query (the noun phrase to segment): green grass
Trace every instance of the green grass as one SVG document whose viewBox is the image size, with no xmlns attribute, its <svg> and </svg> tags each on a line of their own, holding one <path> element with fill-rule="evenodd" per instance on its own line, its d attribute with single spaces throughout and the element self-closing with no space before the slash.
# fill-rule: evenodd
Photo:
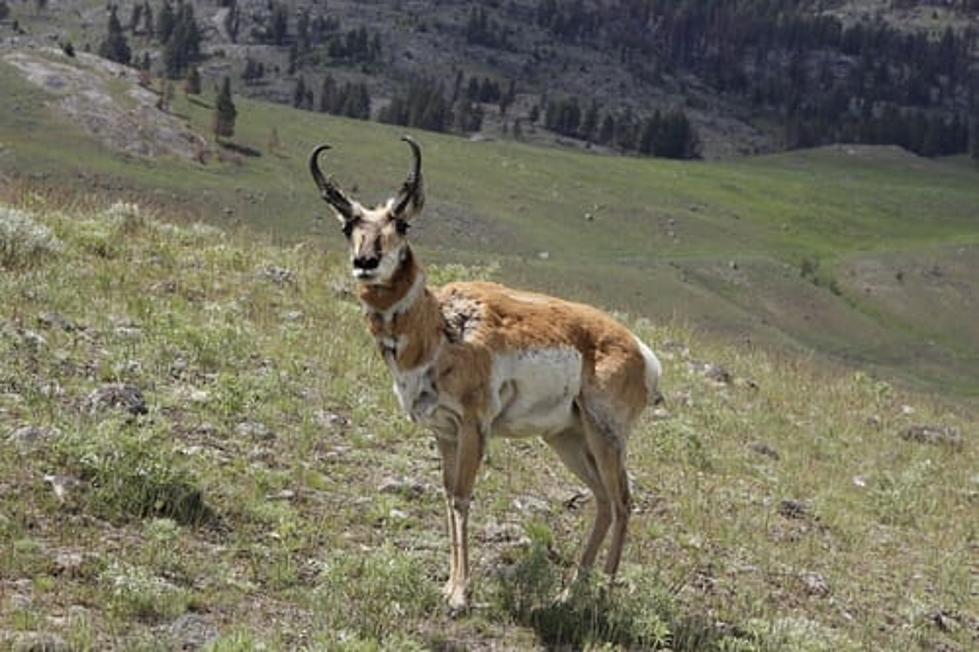
<svg viewBox="0 0 979 652">
<path fill-rule="evenodd" d="M 416 133 L 424 148 L 428 206 L 414 237 L 430 260 L 480 265 L 499 260 L 503 280 L 609 306 L 654 319 L 674 316 L 704 330 L 768 347 L 825 354 L 931 390 L 974 396 L 979 394 L 979 346 L 973 326 L 979 318 L 974 266 L 922 293 L 912 283 L 886 296 L 867 291 L 863 271 L 884 268 L 896 274 L 902 259 L 920 260 L 930 252 L 961 249 L 974 259 L 979 243 L 979 172 L 963 162 L 920 159 L 895 148 L 839 147 L 723 162 L 695 163 L 602 156 L 501 142 L 472 143 L 457 137 Z M 305 170 L 307 152 L 317 143 L 328 140 L 335 148 L 326 158 L 326 168 L 365 202 L 380 201 L 395 191 L 407 169 L 408 151 L 397 139 L 402 130 L 240 99 L 234 143 L 257 151 L 260 156 L 228 156 L 205 165 L 171 158 L 152 160 L 112 153 L 78 125 L 66 124 L 53 107 L 38 110 L 47 96 L 0 60 L 0 169 L 47 193 L 108 192 L 235 230 L 244 225 L 292 242 L 314 235 L 330 251 L 344 247 L 331 215 L 316 195 Z M 203 134 L 209 133 L 211 97 L 189 101 L 179 92 L 171 110 Z M 819 286 L 797 273 L 804 259 L 819 264 Z M 962 308 L 951 312 L 933 303 L 941 293 L 951 293 Z M 106 80 L 111 93 L 119 94 L 118 80 Z M 270 150 L 273 129 L 279 145 Z"/>
<path fill-rule="evenodd" d="M 569 601 L 555 604 L 589 525 L 591 504 L 569 510 L 563 502 L 580 488 L 541 441 L 494 441 L 479 480 L 473 512 L 474 611 L 451 619 L 438 596 L 448 557 L 437 456 L 432 440 L 399 415 L 386 369 L 369 339 L 358 306 L 343 293 L 348 273 L 342 256 L 311 238 L 282 245 L 248 232 L 238 235 L 186 222 L 177 227 L 142 209 L 84 198 L 75 207 L 33 196 L 18 205 L 33 223 L 48 228 L 63 246 L 0 274 L 0 511 L 0 647 L 34 632 L 53 632 L 80 649 L 169 649 L 179 644 L 171 629 L 182 616 L 202 618 L 216 630 L 211 650 L 545 648 L 561 644 L 590 649 L 650 648 L 667 643 L 675 650 L 969 649 L 979 644 L 975 560 L 977 479 L 976 414 L 960 406 L 805 357 L 719 343 L 672 320 L 625 319 L 664 357 L 667 412 L 645 418 L 629 443 L 636 506 L 620 582 L 608 592 L 600 575 L 573 587 Z M 147 413 L 134 415 L 116 407 L 93 411 L 88 396 L 107 383 L 131 384 L 145 395 Z M 906 441 L 898 433 L 913 424 L 944 424 L 961 429 L 965 445 L 955 449 Z M 425 487 L 419 495 L 379 493 L 382 478 L 408 476 Z M 500 268 L 435 267 L 439 281 L 504 273 Z M 700 360 L 723 365 L 737 380 L 719 388 L 695 370 Z M 16 444 L 9 435 L 26 424 L 52 429 L 47 439 Z M 45 477 L 70 477 L 60 499 Z M 800 512 L 785 511 L 784 500 L 802 501 Z M 522 510 L 529 496 L 544 502 Z"/>
</svg>

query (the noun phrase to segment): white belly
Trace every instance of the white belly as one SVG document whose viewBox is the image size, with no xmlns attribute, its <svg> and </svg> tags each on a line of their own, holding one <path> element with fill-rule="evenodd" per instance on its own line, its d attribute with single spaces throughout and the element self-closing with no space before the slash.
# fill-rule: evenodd
<svg viewBox="0 0 979 652">
<path fill-rule="evenodd" d="M 492 433 L 505 437 L 546 436 L 566 429 L 574 423 L 574 400 L 580 392 L 582 379 L 582 357 L 575 348 L 546 348 L 501 355 L 494 360 L 491 384 L 491 402 L 494 408 L 491 412 Z"/>
</svg>

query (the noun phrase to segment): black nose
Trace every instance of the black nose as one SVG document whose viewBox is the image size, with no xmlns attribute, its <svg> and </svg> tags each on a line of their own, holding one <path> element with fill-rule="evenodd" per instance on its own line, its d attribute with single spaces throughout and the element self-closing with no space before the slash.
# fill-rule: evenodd
<svg viewBox="0 0 979 652">
<path fill-rule="evenodd" d="M 354 258 L 353 265 L 356 268 L 366 270 L 371 270 L 377 268 L 381 259 L 376 256 L 359 256 Z"/>
</svg>

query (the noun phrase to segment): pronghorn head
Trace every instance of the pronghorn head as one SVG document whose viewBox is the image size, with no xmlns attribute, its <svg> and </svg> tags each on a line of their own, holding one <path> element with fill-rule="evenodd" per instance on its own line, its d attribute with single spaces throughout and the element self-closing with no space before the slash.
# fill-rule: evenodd
<svg viewBox="0 0 979 652">
<path fill-rule="evenodd" d="M 408 253 L 406 235 L 410 220 L 422 210 L 424 199 L 421 165 L 421 151 L 419 146 L 410 136 L 403 136 L 402 140 L 410 146 L 413 156 L 412 167 L 397 196 L 373 208 L 367 208 L 355 200 L 349 199 L 331 178 L 326 178 L 319 168 L 318 158 L 321 153 L 331 147 L 326 144 L 318 145 L 311 153 L 309 163 L 310 170 L 322 197 L 331 207 L 342 224 L 342 228 L 349 245 L 353 276 L 364 284 L 387 284 Z"/>
</svg>

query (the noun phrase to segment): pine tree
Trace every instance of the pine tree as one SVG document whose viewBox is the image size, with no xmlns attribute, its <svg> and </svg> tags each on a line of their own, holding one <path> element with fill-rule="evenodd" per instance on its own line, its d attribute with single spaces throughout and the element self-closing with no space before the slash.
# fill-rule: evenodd
<svg viewBox="0 0 979 652">
<path fill-rule="evenodd" d="M 327 74 L 324 78 L 321 88 L 319 107 L 319 112 L 331 113 L 335 112 L 335 108 L 337 103 L 337 86 L 335 81 L 331 75 Z"/>
<path fill-rule="evenodd" d="M 187 95 L 199 95 L 201 92 L 201 78 L 199 70 L 196 66 L 191 66 L 188 70 L 184 85 L 184 93 Z"/>
<path fill-rule="evenodd" d="M 123 64 L 128 65 L 131 59 L 131 51 L 127 42 L 120 22 L 117 15 L 117 8 L 114 4 L 110 9 L 106 38 L 101 43 L 99 47 L 99 55 L 104 58 Z"/>
<path fill-rule="evenodd" d="M 230 79 L 228 77 L 224 77 L 221 89 L 216 99 L 213 117 L 213 131 L 217 141 L 223 137 L 230 138 L 234 133 L 235 122 L 237 115 L 237 111 L 232 99 Z"/>
<path fill-rule="evenodd" d="M 307 90 L 304 78 L 301 74 L 297 80 L 293 94 L 292 105 L 295 108 L 302 108 L 304 104 Z"/>
<path fill-rule="evenodd" d="M 158 15 L 155 30 L 156 36 L 160 43 L 165 43 L 169 40 L 174 28 L 176 20 L 176 15 L 169 0 L 165 0 Z"/>
<path fill-rule="evenodd" d="M 979 109 L 973 109 L 973 114 L 970 122 L 969 147 L 969 154 L 972 160 L 979 166 Z"/>
<path fill-rule="evenodd" d="M 0 20 L 5 20 L 8 16 L 10 12 L 9 7 L 4 0 L 0 0 Z"/>
</svg>

